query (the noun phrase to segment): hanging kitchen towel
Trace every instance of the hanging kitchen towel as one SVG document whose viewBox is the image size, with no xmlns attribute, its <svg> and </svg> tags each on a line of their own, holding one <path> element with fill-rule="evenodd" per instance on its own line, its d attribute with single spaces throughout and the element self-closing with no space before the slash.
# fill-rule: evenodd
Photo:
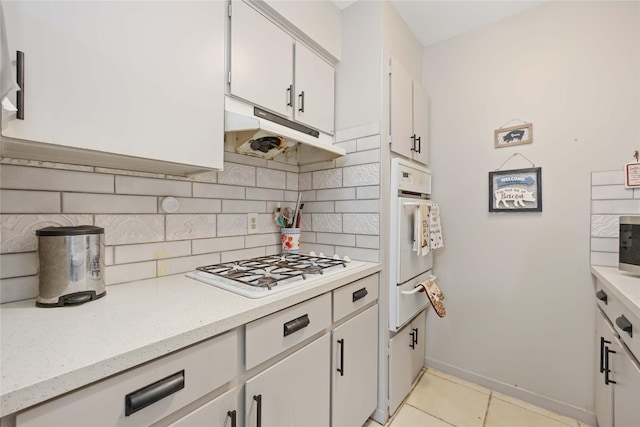
<svg viewBox="0 0 640 427">
<path fill-rule="evenodd" d="M 20 89 L 13 77 L 6 33 L 4 14 L 1 1 L 0 4 L 0 100 L 3 108 L 9 111 L 17 111 L 16 107 L 6 98 L 10 92 Z"/>
<path fill-rule="evenodd" d="M 420 285 L 424 288 L 431 303 L 439 317 L 445 317 L 446 313 L 446 310 L 442 302 L 444 299 L 444 295 L 436 284 L 434 280 L 430 279 L 420 283 Z"/>
<path fill-rule="evenodd" d="M 429 229 L 429 214 L 430 208 L 428 204 L 422 201 L 419 206 L 420 212 L 421 226 L 420 235 L 420 255 L 424 256 L 429 254 L 430 252 L 429 238 L 430 234 Z"/>
<path fill-rule="evenodd" d="M 439 209 L 439 205 L 434 203 L 431 206 L 429 214 L 429 245 L 432 250 L 438 249 L 444 247 L 441 227 Z"/>
</svg>

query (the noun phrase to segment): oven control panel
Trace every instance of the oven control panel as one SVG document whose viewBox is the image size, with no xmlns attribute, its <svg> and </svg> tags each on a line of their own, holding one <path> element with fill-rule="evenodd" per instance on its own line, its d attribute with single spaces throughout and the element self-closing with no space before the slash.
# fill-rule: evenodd
<svg viewBox="0 0 640 427">
<path fill-rule="evenodd" d="M 396 159 L 393 159 L 392 164 L 392 175 L 394 182 L 397 186 L 397 191 L 409 191 L 422 194 L 431 194 L 431 174 L 429 170 L 413 164 Z"/>
</svg>

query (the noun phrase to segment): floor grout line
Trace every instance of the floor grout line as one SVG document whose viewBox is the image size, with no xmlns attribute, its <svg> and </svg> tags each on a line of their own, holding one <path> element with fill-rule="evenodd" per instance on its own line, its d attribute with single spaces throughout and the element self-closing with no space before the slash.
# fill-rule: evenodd
<svg viewBox="0 0 640 427">
<path fill-rule="evenodd" d="M 493 391 L 490 391 L 488 400 L 487 401 L 487 405 L 484 416 L 482 427 L 485 427 L 488 415 L 489 409 L 493 396 Z"/>
</svg>

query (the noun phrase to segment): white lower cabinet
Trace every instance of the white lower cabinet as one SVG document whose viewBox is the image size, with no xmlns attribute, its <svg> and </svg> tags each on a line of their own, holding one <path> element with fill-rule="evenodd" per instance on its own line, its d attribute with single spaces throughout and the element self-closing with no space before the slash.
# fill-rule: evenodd
<svg viewBox="0 0 640 427">
<path fill-rule="evenodd" d="M 237 400 L 237 392 L 235 388 L 218 397 L 175 422 L 169 425 L 172 427 L 198 427 L 202 426 L 221 427 L 237 427 L 238 423 Z"/>
<path fill-rule="evenodd" d="M 326 334 L 247 381 L 245 387 L 245 423 L 246 427 L 261 426 L 268 427 L 305 426 L 328 426 L 330 413 L 330 364 L 328 355 L 330 351 L 330 334 Z"/>
<path fill-rule="evenodd" d="M 402 402 L 409 392 L 415 379 L 424 366 L 425 348 L 425 344 L 423 340 L 425 336 L 425 331 L 426 311 L 423 311 L 408 324 L 399 331 L 390 339 L 389 350 L 389 406 L 390 414 L 394 413 Z"/>
<path fill-rule="evenodd" d="M 336 328 L 332 333 L 333 356 L 332 377 L 332 409 L 331 426 L 336 427 L 361 426 L 377 407 L 377 342 L 378 306 L 375 305 Z"/>
</svg>

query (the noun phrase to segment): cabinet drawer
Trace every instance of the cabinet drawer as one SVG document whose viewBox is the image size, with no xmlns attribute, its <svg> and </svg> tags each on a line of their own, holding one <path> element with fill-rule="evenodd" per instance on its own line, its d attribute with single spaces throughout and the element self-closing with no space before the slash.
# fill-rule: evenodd
<svg viewBox="0 0 640 427">
<path fill-rule="evenodd" d="M 189 427 L 206 426 L 233 427 L 237 426 L 238 415 L 237 406 L 237 395 L 236 388 L 225 393 L 178 420 L 174 423 L 170 424 L 169 427 Z M 236 423 L 232 422 L 235 418 Z"/>
<path fill-rule="evenodd" d="M 596 288 L 596 293 L 597 303 L 611 323 L 612 323 L 616 332 L 621 338 L 621 339 L 631 351 L 636 358 L 640 358 L 640 319 L 624 306 L 620 300 L 605 286 L 599 281 L 597 281 Z"/>
<path fill-rule="evenodd" d="M 246 324 L 246 370 L 250 369 L 291 347 L 299 343 L 330 326 L 331 322 L 331 295 L 327 293 L 315 298 Z"/>
<path fill-rule="evenodd" d="M 47 402 L 18 414 L 16 418 L 16 426 L 90 426 L 94 425 L 107 426 L 138 426 L 151 424 L 163 418 L 198 398 L 233 379 L 237 374 L 237 332 L 232 331 L 168 355 Z"/>
<path fill-rule="evenodd" d="M 378 274 L 374 274 L 333 291 L 333 322 L 337 321 L 363 307 L 378 298 Z"/>
</svg>

